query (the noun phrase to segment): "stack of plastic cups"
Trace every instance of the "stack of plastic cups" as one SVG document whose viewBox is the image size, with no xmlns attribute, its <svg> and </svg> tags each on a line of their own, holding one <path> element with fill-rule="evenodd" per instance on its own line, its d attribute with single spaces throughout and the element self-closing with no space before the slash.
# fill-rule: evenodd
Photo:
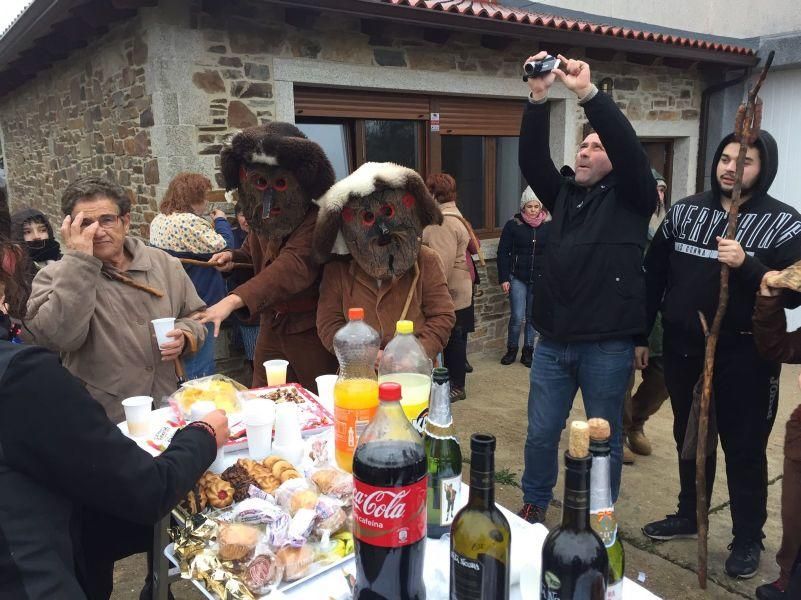
<svg viewBox="0 0 801 600">
<path fill-rule="evenodd" d="M 317 376 L 316 381 L 319 401 L 324 408 L 332 414 L 334 413 L 334 389 L 339 375 L 333 374 Z"/>
<path fill-rule="evenodd" d="M 206 415 L 217 409 L 214 403 L 210 401 L 198 401 L 192 405 L 190 413 L 190 421 L 192 422 L 201 420 Z M 209 470 L 215 473 L 221 473 L 224 467 L 224 447 L 220 447 L 217 451 L 216 457 L 213 463 L 209 466 Z"/>
<path fill-rule="evenodd" d="M 275 418 L 275 404 L 270 400 L 253 400 L 245 404 L 243 410 L 243 421 L 245 425 L 248 442 L 249 457 L 257 461 L 262 460 L 271 454 L 273 426 Z"/>
<path fill-rule="evenodd" d="M 276 405 L 275 428 L 275 439 L 273 443 L 273 454 L 280 456 L 295 466 L 299 465 L 303 457 L 304 445 L 297 405 L 292 402 L 286 402 Z"/>
</svg>

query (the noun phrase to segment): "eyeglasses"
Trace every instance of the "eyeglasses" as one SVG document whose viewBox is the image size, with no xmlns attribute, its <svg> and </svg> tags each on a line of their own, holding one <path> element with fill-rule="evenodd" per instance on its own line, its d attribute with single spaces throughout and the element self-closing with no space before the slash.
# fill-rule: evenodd
<svg viewBox="0 0 801 600">
<path fill-rule="evenodd" d="M 82 231 L 97 221 L 102 229 L 110 229 L 116 226 L 120 218 L 120 215 L 112 214 L 104 214 L 99 216 L 97 220 L 89 219 L 84 217 L 80 226 Z"/>
</svg>

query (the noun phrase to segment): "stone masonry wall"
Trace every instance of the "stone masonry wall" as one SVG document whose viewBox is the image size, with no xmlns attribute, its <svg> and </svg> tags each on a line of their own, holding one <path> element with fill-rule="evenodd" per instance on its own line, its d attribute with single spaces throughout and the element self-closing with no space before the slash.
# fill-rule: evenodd
<svg viewBox="0 0 801 600">
<path fill-rule="evenodd" d="M 62 219 L 60 196 L 66 184 L 81 175 L 95 174 L 109 177 L 131 191 L 134 199 L 132 214 L 133 232 L 146 233 L 146 225 L 154 217 L 157 204 L 155 186 L 159 181 L 158 167 L 151 156 L 149 128 L 153 125 L 150 94 L 146 93 L 144 64 L 149 50 L 141 37 L 138 18 L 119 25 L 84 49 L 75 53 L 0 100 L 0 126 L 2 130 L 12 211 L 29 205 L 47 213 L 56 231 Z"/>
</svg>

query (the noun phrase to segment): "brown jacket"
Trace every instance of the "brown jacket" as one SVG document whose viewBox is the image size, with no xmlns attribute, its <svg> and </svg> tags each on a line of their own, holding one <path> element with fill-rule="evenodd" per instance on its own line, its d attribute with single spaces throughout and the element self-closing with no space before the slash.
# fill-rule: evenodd
<svg viewBox="0 0 801 600">
<path fill-rule="evenodd" d="M 234 289 L 232 293 L 240 297 L 246 306 L 238 312 L 246 319 L 261 313 L 261 322 L 269 324 L 278 318 L 282 321 L 282 331 L 288 334 L 306 331 L 315 327 L 316 321 L 315 317 L 318 294 L 318 286 L 322 268 L 312 258 L 312 239 L 318 208 L 313 207 L 299 226 L 283 241 L 268 240 L 255 235 L 248 235 L 242 247 L 233 251 L 234 261 L 253 263 L 254 276 L 246 282 Z"/>
<path fill-rule="evenodd" d="M 101 274 L 102 261 L 92 256 L 67 250 L 61 260 L 48 265 L 37 273 L 27 307 L 26 325 L 31 331 L 35 343 L 62 354 L 64 366 L 84 383 L 90 394 L 101 404 L 112 422 L 124 420 L 124 412 L 120 403 L 124 398 L 137 395 L 150 395 L 158 403 L 176 390 L 176 376 L 173 362 L 163 362 L 150 321 L 157 318 L 176 316 L 176 327 L 193 334 L 199 346 L 205 340 L 205 327 L 186 317 L 205 307 L 179 261 L 161 250 L 147 246 L 137 238 L 127 237 L 123 244 L 133 258 L 126 276 L 164 292 L 162 299 L 110 279 Z"/>
<path fill-rule="evenodd" d="M 753 336 L 760 355 L 766 360 L 784 363 L 796 364 L 801 363 L 801 329 L 794 332 L 787 332 L 784 301 L 781 295 L 773 297 L 763 296 L 758 294 L 755 302 L 753 318 Z"/>
<path fill-rule="evenodd" d="M 384 282 L 379 289 L 375 279 L 369 276 L 352 260 L 334 260 L 326 265 L 320 290 L 320 298 L 317 316 L 317 328 L 321 341 L 329 351 L 333 351 L 333 339 L 336 332 L 347 323 L 346 316 L 350 307 L 364 307 L 366 322 L 380 333 L 382 349 L 391 340 L 395 333 L 396 322 L 400 319 L 416 271 L 412 269 L 399 278 Z M 441 262 L 435 251 L 423 245 L 417 260 L 419 275 L 406 316 L 406 320 L 413 320 L 415 333 L 429 356 L 433 359 L 446 345 L 455 322 L 454 306 L 447 285 Z"/>
<path fill-rule="evenodd" d="M 454 201 L 440 204 L 443 216 L 443 225 L 429 225 L 423 231 L 423 243 L 437 252 L 444 266 L 447 279 L 448 288 L 453 300 L 455 311 L 469 307 L 472 302 L 472 280 L 466 257 L 466 251 L 470 240 L 468 231 L 462 221 L 462 216 Z"/>
</svg>

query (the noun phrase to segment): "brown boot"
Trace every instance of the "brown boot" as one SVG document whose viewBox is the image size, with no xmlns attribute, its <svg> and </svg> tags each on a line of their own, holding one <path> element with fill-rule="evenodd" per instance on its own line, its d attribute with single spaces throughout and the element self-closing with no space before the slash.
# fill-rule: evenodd
<svg viewBox="0 0 801 600">
<path fill-rule="evenodd" d="M 624 443 L 623 450 L 623 465 L 629 465 L 634 464 L 635 460 L 635 456 L 628 447 Z"/>
<path fill-rule="evenodd" d="M 628 445 L 634 453 L 644 456 L 649 456 L 652 452 L 652 447 L 650 442 L 645 435 L 642 429 L 628 431 L 627 437 L 628 441 Z"/>
</svg>

